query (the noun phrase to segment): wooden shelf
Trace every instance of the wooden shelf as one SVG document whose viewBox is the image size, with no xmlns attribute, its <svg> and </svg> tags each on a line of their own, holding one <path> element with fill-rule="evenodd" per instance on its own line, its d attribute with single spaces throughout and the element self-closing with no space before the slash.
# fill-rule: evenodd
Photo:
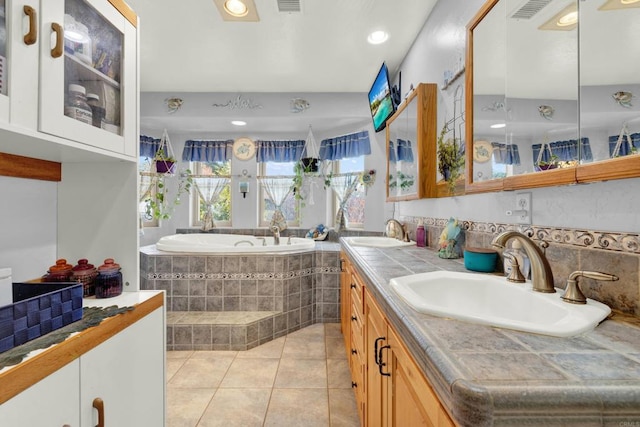
<svg viewBox="0 0 640 427">
<path fill-rule="evenodd" d="M 61 163 L 4 153 L 0 153 L 0 175 L 5 176 L 21 178 L 61 182 Z"/>
</svg>

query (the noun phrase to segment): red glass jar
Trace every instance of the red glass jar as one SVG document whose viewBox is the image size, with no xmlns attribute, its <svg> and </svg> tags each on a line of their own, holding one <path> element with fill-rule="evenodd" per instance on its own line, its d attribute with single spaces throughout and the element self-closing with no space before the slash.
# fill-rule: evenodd
<svg viewBox="0 0 640 427">
<path fill-rule="evenodd" d="M 95 295 L 95 286 L 94 281 L 98 274 L 97 270 L 93 264 L 89 264 L 87 259 L 79 259 L 77 265 L 73 267 L 72 271 L 71 280 L 82 283 L 83 285 L 83 297 L 86 297 Z"/>
<path fill-rule="evenodd" d="M 44 278 L 45 281 L 56 282 L 66 282 L 71 281 L 71 278 L 73 266 L 70 264 L 68 264 L 66 259 L 58 259 L 55 265 L 49 267 L 48 273 Z"/>
<path fill-rule="evenodd" d="M 95 280 L 95 294 L 96 298 L 108 298 L 117 296 L 121 294 L 123 285 L 122 280 L 122 276 L 119 264 L 116 264 L 112 258 L 105 259 L 104 264 L 98 267 L 98 275 Z"/>
</svg>

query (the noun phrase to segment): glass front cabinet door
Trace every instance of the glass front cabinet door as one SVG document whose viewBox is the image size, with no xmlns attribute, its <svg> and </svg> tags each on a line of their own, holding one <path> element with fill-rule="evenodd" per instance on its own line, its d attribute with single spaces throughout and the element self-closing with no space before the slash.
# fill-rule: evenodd
<svg viewBox="0 0 640 427">
<path fill-rule="evenodd" d="M 39 110 L 39 131 L 86 144 L 101 150 L 132 156 L 136 155 L 136 80 L 137 76 L 136 51 L 137 46 L 135 26 L 107 0 L 49 0 L 41 2 L 40 85 Z"/>
</svg>

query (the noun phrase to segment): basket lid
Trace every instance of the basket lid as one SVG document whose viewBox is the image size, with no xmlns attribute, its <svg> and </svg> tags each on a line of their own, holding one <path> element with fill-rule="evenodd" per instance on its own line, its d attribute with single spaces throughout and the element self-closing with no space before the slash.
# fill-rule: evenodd
<svg viewBox="0 0 640 427">
<path fill-rule="evenodd" d="M 75 272 L 95 269 L 94 265 L 89 263 L 87 259 L 82 259 L 78 260 L 78 265 L 74 266 L 72 270 Z"/>
<path fill-rule="evenodd" d="M 120 270 L 120 265 L 116 263 L 115 263 L 113 258 L 109 258 L 105 259 L 104 264 L 97 268 L 99 272 L 108 273 L 112 273 L 117 271 Z"/>
<path fill-rule="evenodd" d="M 55 265 L 49 267 L 49 272 L 54 273 L 59 273 L 63 272 L 72 271 L 73 266 L 70 264 L 68 264 L 66 259 L 57 259 Z"/>
</svg>

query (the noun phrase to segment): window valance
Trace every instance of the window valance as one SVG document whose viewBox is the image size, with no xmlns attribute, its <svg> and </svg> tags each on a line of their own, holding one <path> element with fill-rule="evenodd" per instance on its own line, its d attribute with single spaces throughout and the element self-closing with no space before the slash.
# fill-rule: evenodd
<svg viewBox="0 0 640 427">
<path fill-rule="evenodd" d="M 533 144 L 532 148 L 534 165 L 541 161 L 549 163 L 553 161 L 552 156 L 555 155 L 558 161 L 575 161 L 579 160 L 586 161 L 591 161 L 593 158 L 589 142 L 589 138 L 584 137 L 579 141 L 575 139 L 541 144 Z"/>
<path fill-rule="evenodd" d="M 371 150 L 369 136 L 369 134 L 367 130 L 359 132 L 327 139 L 321 141 L 320 150 L 320 158 L 324 160 L 337 160 L 347 158 L 357 157 L 371 154 Z"/>
<path fill-rule="evenodd" d="M 225 162 L 231 159 L 232 153 L 233 140 L 220 140 L 216 141 L 210 140 L 186 140 L 182 155 L 182 161 L 189 161 L 212 162 Z"/>
<path fill-rule="evenodd" d="M 305 156 L 306 151 L 305 144 L 305 140 L 285 140 L 269 141 L 260 140 L 256 141 L 257 153 L 257 162 L 275 162 L 282 163 L 298 161 Z"/>
<path fill-rule="evenodd" d="M 155 157 L 156 153 L 160 147 L 161 139 L 159 138 L 154 138 L 150 136 L 140 135 L 139 138 L 139 144 L 140 148 L 139 155 L 141 157 L 145 157 L 151 159 Z"/>
</svg>

